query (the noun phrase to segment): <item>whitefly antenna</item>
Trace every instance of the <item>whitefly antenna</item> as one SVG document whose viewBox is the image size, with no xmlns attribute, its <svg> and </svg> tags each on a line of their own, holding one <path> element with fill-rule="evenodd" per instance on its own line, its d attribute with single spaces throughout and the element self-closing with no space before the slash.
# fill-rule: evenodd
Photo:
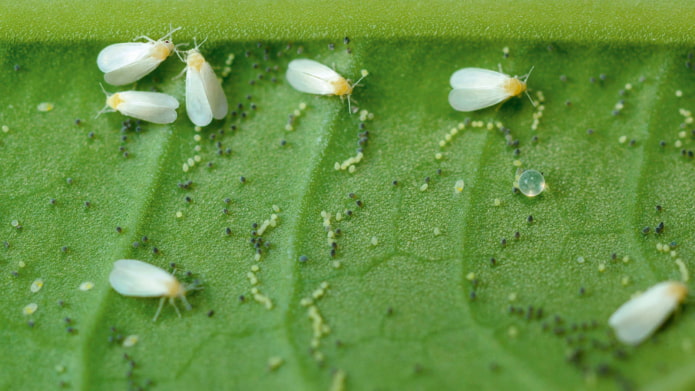
<svg viewBox="0 0 695 391">
<path fill-rule="evenodd" d="M 111 108 L 111 111 L 107 102 L 104 107 L 100 110 L 94 118 L 96 119 L 103 113 L 114 111 Z M 111 94 L 108 93 L 105 89 L 101 83 L 99 83 L 100 87 L 105 95 L 107 99 Z"/>
</svg>

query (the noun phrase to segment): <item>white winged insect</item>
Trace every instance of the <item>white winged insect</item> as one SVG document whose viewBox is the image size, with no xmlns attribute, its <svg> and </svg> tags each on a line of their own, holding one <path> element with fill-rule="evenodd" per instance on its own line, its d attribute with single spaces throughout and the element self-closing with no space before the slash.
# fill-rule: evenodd
<svg viewBox="0 0 695 391">
<path fill-rule="evenodd" d="M 179 317 L 182 316 L 175 303 L 176 298 L 181 299 L 186 309 L 190 311 L 191 307 L 186 298 L 187 288 L 176 279 L 173 274 L 168 273 L 162 269 L 151 264 L 136 260 L 125 259 L 116 261 L 113 269 L 109 276 L 109 281 L 112 287 L 119 293 L 125 296 L 142 297 L 161 297 L 159 305 L 153 321 L 156 321 L 162 309 L 165 300 L 168 298 L 170 303 L 176 310 Z"/>
<path fill-rule="evenodd" d="M 197 126 L 206 126 L 214 119 L 222 119 L 227 115 L 228 107 L 228 103 L 220 82 L 217 78 L 212 68 L 202 55 L 198 49 L 198 45 L 194 48 L 185 52 L 186 71 L 186 109 L 190 120 Z"/>
<path fill-rule="evenodd" d="M 148 42 L 133 42 L 113 44 L 106 47 L 99 54 L 97 60 L 97 64 L 100 70 L 105 73 L 104 77 L 106 82 L 113 85 L 123 85 L 132 83 L 140 79 L 151 72 L 172 53 L 175 47 L 170 38 L 173 33 L 181 28 L 171 29 L 168 34 L 156 41 L 146 36 L 137 37 L 136 40 L 143 38 Z"/>
<path fill-rule="evenodd" d="M 449 94 L 449 103 L 455 110 L 460 111 L 467 112 L 479 110 L 505 101 L 526 92 L 527 86 L 526 82 L 531 72 L 521 78 L 513 77 L 503 73 L 479 68 L 463 68 L 453 73 L 450 79 L 450 84 L 453 89 Z"/>
<path fill-rule="evenodd" d="M 175 98 L 167 94 L 155 92 L 137 91 L 124 91 L 111 94 L 105 91 L 103 92 L 107 95 L 105 107 L 97 114 L 98 117 L 101 113 L 118 111 L 124 115 L 150 122 L 158 124 L 166 124 L 174 122 L 177 117 L 176 109 L 178 108 L 179 104 Z"/>
<path fill-rule="evenodd" d="M 353 91 L 354 87 L 358 85 L 361 80 L 369 74 L 366 70 L 361 70 L 361 77 L 356 83 L 351 84 L 343 77 L 334 70 L 325 65 L 310 59 L 296 59 L 289 62 L 286 77 L 291 86 L 299 91 L 307 93 L 322 95 L 330 95 L 347 96 L 349 106 L 350 104 L 350 97 Z"/>
<path fill-rule="evenodd" d="M 609 319 L 609 324 L 614 330 L 618 339 L 625 344 L 638 345 L 651 335 L 654 331 L 660 327 L 669 316 L 686 297 L 688 293 L 688 287 L 682 283 L 674 281 L 667 281 L 656 284 L 638 296 L 631 299 L 625 303 L 613 313 Z"/>
</svg>

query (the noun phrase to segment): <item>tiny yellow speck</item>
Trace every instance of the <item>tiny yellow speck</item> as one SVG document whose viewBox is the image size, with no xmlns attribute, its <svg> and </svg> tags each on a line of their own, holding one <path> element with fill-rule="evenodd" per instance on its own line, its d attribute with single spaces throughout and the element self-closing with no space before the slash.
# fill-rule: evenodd
<svg viewBox="0 0 695 391">
<path fill-rule="evenodd" d="M 522 166 L 522 162 L 518 159 L 513 161 L 513 165 L 516 167 L 520 167 Z"/>
<path fill-rule="evenodd" d="M 476 278 L 476 274 L 474 272 L 470 272 L 466 275 L 466 279 L 470 281 L 474 280 Z"/>
<path fill-rule="evenodd" d="M 663 252 L 663 244 L 661 243 L 657 243 L 656 246 L 657 251 L 661 252 L 662 250 Z"/>
<path fill-rule="evenodd" d="M 194 148 L 194 149 L 196 152 L 200 152 L 202 149 L 203 148 L 199 145 L 196 145 Z"/>
<path fill-rule="evenodd" d="M 428 184 L 426 183 L 422 184 L 420 187 L 420 191 L 426 191 L 428 188 Z"/>
<path fill-rule="evenodd" d="M 7 125 L 3 125 L 2 127 L 2 131 L 5 133 L 9 132 L 10 129 L 9 128 Z"/>
<path fill-rule="evenodd" d="M 339 162 L 335 162 L 334 167 L 335 170 L 340 170 L 341 168 L 341 164 Z"/>
<path fill-rule="evenodd" d="M 200 132 L 202 129 L 203 128 L 199 126 L 195 126 L 194 129 L 195 132 Z"/>
<path fill-rule="evenodd" d="M 279 213 L 281 210 L 279 206 L 277 205 L 272 205 L 272 208 L 274 212 Z"/>
<path fill-rule="evenodd" d="M 253 271 L 254 273 L 259 271 L 260 269 L 261 268 L 257 265 L 252 265 L 251 269 L 252 273 Z"/>
<path fill-rule="evenodd" d="M 604 263 L 600 263 L 598 267 L 598 271 L 600 272 L 604 272 L 606 268 L 605 264 Z"/>
<path fill-rule="evenodd" d="M 201 162 L 202 159 L 201 156 L 197 155 L 195 155 L 194 158 L 193 158 L 195 162 Z"/>
<path fill-rule="evenodd" d="M 683 93 L 681 90 L 677 90 L 675 93 L 676 97 L 682 97 Z"/>
<path fill-rule="evenodd" d="M 444 140 L 440 140 L 439 142 L 439 146 L 442 147 L 446 146 L 446 141 Z"/>
<path fill-rule="evenodd" d="M 687 137 L 687 132 L 685 131 L 681 131 L 678 133 L 678 137 L 680 138 L 684 138 Z"/>
<path fill-rule="evenodd" d="M 433 232 L 435 236 L 439 236 L 441 234 L 441 230 L 437 227 L 435 227 L 433 231 Z"/>
<path fill-rule="evenodd" d="M 42 112 L 48 112 L 54 109 L 54 105 L 55 104 L 47 102 L 41 102 L 37 107 L 38 110 Z"/>
<path fill-rule="evenodd" d="M 20 268 L 24 268 L 26 265 L 27 264 L 23 261 L 18 261 L 18 267 Z"/>
<path fill-rule="evenodd" d="M 508 300 L 514 302 L 512 301 L 516 301 L 517 298 L 517 294 L 514 292 L 513 292 L 508 295 Z"/>
<path fill-rule="evenodd" d="M 623 257 L 622 260 L 624 263 L 628 263 L 630 260 L 629 255 L 628 257 L 627 255 Z"/>
<path fill-rule="evenodd" d="M 620 136 L 618 141 L 622 144 L 626 142 L 627 140 L 627 136 L 623 135 L 624 136 Z"/>
<path fill-rule="evenodd" d="M 260 261 L 261 259 L 261 254 L 257 253 L 254 256 L 254 260 L 256 261 Z"/>
<path fill-rule="evenodd" d="M 621 280 L 621 284 L 624 286 L 625 286 L 629 285 L 630 281 L 630 278 L 627 276 L 623 276 Z"/>
<path fill-rule="evenodd" d="M 362 77 L 366 77 L 369 73 L 366 69 L 362 69 L 361 71 L 361 75 Z"/>
<path fill-rule="evenodd" d="M 177 211 L 176 213 L 176 217 L 179 218 L 183 217 L 183 213 L 181 211 Z"/>
<path fill-rule="evenodd" d="M 681 274 L 681 278 L 683 282 L 688 282 L 689 280 L 689 273 L 687 267 L 680 257 L 679 259 L 674 260 L 677 265 Z"/>
<path fill-rule="evenodd" d="M 198 142 L 201 141 L 202 137 L 198 134 L 195 134 L 194 137 L 194 141 Z"/>
<path fill-rule="evenodd" d="M 670 246 L 668 244 L 664 244 L 662 248 L 662 251 L 665 252 L 669 252 L 670 250 Z"/>
<path fill-rule="evenodd" d="M 79 289 L 82 291 L 88 291 L 94 288 L 94 283 L 89 281 L 88 281 L 80 284 Z"/>
<path fill-rule="evenodd" d="M 441 160 L 443 156 L 442 153 L 436 153 L 435 155 L 435 159 L 437 160 Z"/>
<path fill-rule="evenodd" d="M 501 204 L 501 200 L 499 198 L 495 198 L 493 201 L 493 205 L 496 206 L 500 206 Z"/>
<path fill-rule="evenodd" d="M 301 111 L 299 110 L 295 110 L 294 109 L 293 114 L 295 117 L 299 117 L 301 115 Z"/>
<path fill-rule="evenodd" d="M 633 86 L 632 85 L 631 83 L 628 83 L 623 87 L 627 90 L 631 90 Z"/>
<path fill-rule="evenodd" d="M 37 279 L 31 284 L 30 290 L 34 293 L 39 292 L 44 285 L 44 281 L 41 279 Z"/>
<path fill-rule="evenodd" d="M 274 356 L 276 357 L 271 357 L 269 358 L 267 363 L 268 369 L 272 371 L 275 370 L 284 364 L 284 359 L 280 357 Z"/>
<path fill-rule="evenodd" d="M 374 235 L 371 239 L 371 244 L 374 246 L 378 245 L 379 242 L 377 237 L 375 236 Z"/>
<path fill-rule="evenodd" d="M 304 307 L 306 307 L 313 304 L 313 300 L 309 298 L 302 298 L 300 301 L 300 305 Z"/>
<path fill-rule="evenodd" d="M 675 147 L 678 148 L 682 147 L 682 141 L 680 140 L 676 140 L 674 144 Z"/>
<path fill-rule="evenodd" d="M 136 335 L 128 335 L 124 340 L 122 346 L 125 347 L 131 347 L 137 344 L 139 340 L 139 337 Z"/>
<path fill-rule="evenodd" d="M 299 109 L 301 110 L 305 110 L 307 108 L 307 104 L 305 102 L 301 102 L 299 105 Z"/>
<path fill-rule="evenodd" d="M 285 130 L 288 131 L 293 131 L 294 129 L 292 125 L 290 124 L 286 124 L 285 126 Z"/>
<path fill-rule="evenodd" d="M 457 193 L 461 193 L 463 191 L 465 184 L 463 179 L 460 179 L 456 181 L 454 188 Z"/>
<path fill-rule="evenodd" d="M 38 310 L 38 305 L 35 303 L 30 303 L 23 308 L 23 314 L 26 315 L 31 315 L 36 312 L 37 308 Z"/>
<path fill-rule="evenodd" d="M 670 256 L 674 258 L 677 257 L 678 254 L 677 251 L 673 250 L 670 252 Z"/>
<path fill-rule="evenodd" d="M 337 369 L 333 374 L 329 391 L 345 391 L 346 376 L 347 376 L 345 371 L 341 369 Z"/>
<path fill-rule="evenodd" d="M 189 170 L 189 165 L 187 163 L 183 163 L 182 168 L 183 172 L 188 172 Z"/>
<path fill-rule="evenodd" d="M 340 268 L 342 265 L 341 261 L 337 260 L 336 260 L 332 262 L 332 266 L 336 269 Z"/>
<path fill-rule="evenodd" d="M 518 331 L 516 327 L 514 326 L 510 326 L 508 329 L 508 336 L 511 338 L 516 338 L 518 335 Z"/>
</svg>

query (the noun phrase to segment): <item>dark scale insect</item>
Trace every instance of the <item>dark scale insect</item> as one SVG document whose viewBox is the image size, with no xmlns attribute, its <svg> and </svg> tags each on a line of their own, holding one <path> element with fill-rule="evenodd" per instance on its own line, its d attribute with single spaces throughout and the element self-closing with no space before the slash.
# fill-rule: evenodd
<svg viewBox="0 0 695 391">
<path fill-rule="evenodd" d="M 663 233 L 664 227 L 664 222 L 660 222 L 658 226 L 655 228 L 655 232 L 656 234 L 660 234 Z"/>
</svg>

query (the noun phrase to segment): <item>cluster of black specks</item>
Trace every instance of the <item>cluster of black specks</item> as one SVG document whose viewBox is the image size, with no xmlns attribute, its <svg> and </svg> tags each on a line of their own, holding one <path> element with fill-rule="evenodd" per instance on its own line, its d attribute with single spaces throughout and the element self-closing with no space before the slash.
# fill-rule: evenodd
<svg viewBox="0 0 695 391">
<path fill-rule="evenodd" d="M 188 180 L 188 181 L 178 183 L 177 186 L 182 189 L 187 190 L 191 190 L 193 186 L 193 182 L 192 180 Z"/>
<path fill-rule="evenodd" d="M 122 342 L 124 338 L 123 334 L 120 333 L 116 327 L 117 326 L 111 326 L 109 335 L 107 339 L 108 343 L 111 344 L 120 345 Z"/>
<path fill-rule="evenodd" d="M 124 361 L 126 362 L 127 368 L 125 375 L 128 383 L 128 391 L 145 391 L 150 388 L 154 385 L 153 381 L 149 379 L 144 379 L 140 380 L 135 371 L 139 366 L 132 357 L 128 354 L 124 352 L 123 357 Z"/>
<path fill-rule="evenodd" d="M 508 310 L 509 314 L 517 316 L 520 318 L 523 318 L 528 321 L 538 321 L 544 319 L 544 311 L 542 307 L 535 307 L 530 304 L 526 309 L 522 306 L 517 306 L 509 305 Z"/>
<path fill-rule="evenodd" d="M 252 224 L 252 229 L 250 233 L 250 238 L 249 242 L 250 242 L 256 254 L 261 255 L 264 253 L 264 249 L 266 250 L 271 248 L 271 242 L 266 240 L 259 234 L 257 230 L 259 226 L 258 222 Z"/>
<path fill-rule="evenodd" d="M 280 68 L 276 65 L 267 63 L 271 61 L 271 50 L 267 45 L 262 42 L 258 42 L 255 46 L 255 51 L 247 50 L 244 55 L 251 60 L 251 70 L 258 71 L 254 79 L 249 80 L 249 85 L 254 86 L 260 81 L 269 80 L 274 83 L 278 81 L 277 74 Z M 278 51 L 275 56 L 278 58 L 284 56 L 284 51 Z M 285 51 L 289 51 L 293 46 L 289 44 L 285 47 Z M 301 52 L 298 48 L 298 54 Z"/>
<path fill-rule="evenodd" d="M 143 131 L 143 122 L 140 120 L 135 120 L 128 118 L 122 122 L 120 131 L 121 135 L 120 139 L 122 144 L 119 147 L 119 151 L 124 158 L 130 157 L 130 154 L 127 149 L 126 145 L 129 138 L 128 135 L 130 133 L 139 133 Z"/>
<path fill-rule="evenodd" d="M 566 362 L 575 367 L 583 373 L 597 375 L 602 378 L 612 378 L 624 389 L 632 389 L 631 384 L 614 366 L 616 360 L 624 360 L 628 358 L 628 352 L 613 338 L 606 338 L 607 332 L 606 328 L 595 320 L 576 322 L 571 322 L 559 315 L 545 316 L 542 308 L 531 306 L 525 308 L 521 306 L 509 306 L 509 313 L 514 316 L 524 318 L 528 321 L 541 321 L 541 330 L 552 335 L 556 338 L 562 340 L 566 346 Z"/>
</svg>

